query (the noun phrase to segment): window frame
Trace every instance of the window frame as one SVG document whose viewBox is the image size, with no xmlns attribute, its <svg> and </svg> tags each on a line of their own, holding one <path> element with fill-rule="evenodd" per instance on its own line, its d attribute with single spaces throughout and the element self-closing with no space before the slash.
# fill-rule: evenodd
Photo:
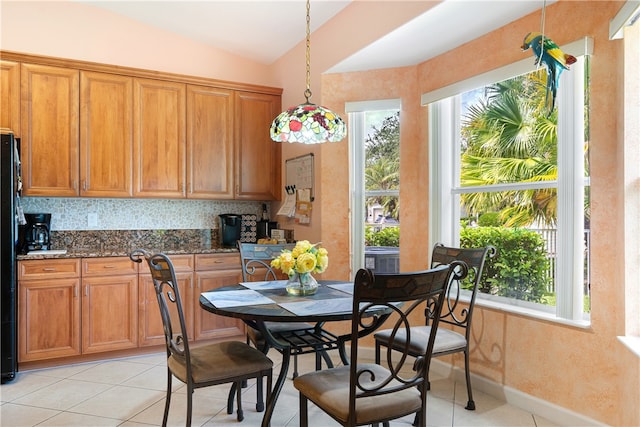
<svg viewBox="0 0 640 427">
<path fill-rule="evenodd" d="M 387 195 L 394 195 L 399 197 L 399 190 L 383 190 L 369 193 L 365 189 L 365 178 L 364 174 L 365 162 L 365 141 L 367 134 L 365 116 L 367 112 L 391 110 L 400 111 L 400 121 L 402 116 L 401 99 L 382 99 L 378 100 L 345 102 L 345 111 L 348 115 L 349 155 L 349 186 L 350 196 L 349 200 L 351 251 L 351 268 L 352 276 L 361 268 L 365 267 L 365 239 L 363 218 L 366 218 L 365 200 L 368 195 L 378 195 L 383 192 Z"/>
<path fill-rule="evenodd" d="M 535 62 L 531 57 L 438 90 L 422 95 L 422 104 L 429 107 L 430 175 L 430 207 L 429 224 L 430 248 L 436 241 L 458 246 L 460 227 L 460 194 L 471 192 L 553 187 L 558 191 L 557 259 L 556 288 L 557 300 L 554 314 L 553 307 L 478 293 L 478 303 L 583 326 L 589 325 L 589 314 L 583 312 L 583 219 L 584 188 L 589 185 L 589 178 L 584 176 L 584 57 L 592 52 L 593 44 L 592 39 L 584 38 L 562 47 L 562 51 L 577 53 L 578 62 L 571 65 L 571 72 L 562 73 L 557 99 L 558 117 L 558 179 L 554 182 L 523 184 L 505 184 L 488 186 L 460 187 L 460 126 L 461 112 L 460 101 L 461 93 L 537 70 Z M 562 286 L 570 282 L 572 286 Z"/>
</svg>

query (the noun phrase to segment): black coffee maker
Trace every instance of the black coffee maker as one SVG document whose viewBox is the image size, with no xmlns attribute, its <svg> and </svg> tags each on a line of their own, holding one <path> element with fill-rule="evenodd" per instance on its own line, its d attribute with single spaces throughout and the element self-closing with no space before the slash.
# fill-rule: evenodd
<svg viewBox="0 0 640 427">
<path fill-rule="evenodd" d="M 26 253 L 30 251 L 41 250 L 50 250 L 50 233 L 51 213 L 25 213 L 26 224 L 21 227 L 22 234 L 21 238 L 22 246 L 22 253 Z"/>
<path fill-rule="evenodd" d="M 237 241 L 240 240 L 241 234 L 241 224 L 242 216 L 238 214 L 223 214 L 219 215 L 221 223 L 220 230 L 221 243 L 223 247 L 236 247 Z"/>
</svg>

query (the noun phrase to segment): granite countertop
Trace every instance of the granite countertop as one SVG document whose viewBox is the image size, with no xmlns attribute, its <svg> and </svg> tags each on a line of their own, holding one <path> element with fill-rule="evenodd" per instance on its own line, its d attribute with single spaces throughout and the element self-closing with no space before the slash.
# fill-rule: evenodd
<svg viewBox="0 0 640 427">
<path fill-rule="evenodd" d="M 116 257 L 123 256 L 129 256 L 130 250 L 124 250 L 121 248 L 81 248 L 67 249 L 67 253 L 57 253 L 54 247 L 50 253 L 26 254 L 17 255 L 17 260 L 57 259 L 72 258 Z M 153 253 L 163 253 L 167 255 L 184 254 L 204 254 L 227 253 L 238 253 L 238 249 L 213 246 L 206 247 L 202 246 L 186 246 L 179 248 L 143 248 Z"/>
<path fill-rule="evenodd" d="M 155 253 L 161 252 L 168 255 L 185 254 L 238 253 L 237 248 L 222 247 L 219 243 L 217 230 L 114 230 L 92 231 L 52 231 L 50 241 L 50 251 L 40 251 L 36 254 L 22 254 L 17 256 L 17 260 L 26 260 L 68 258 L 83 258 L 128 256 L 132 250 L 139 248 Z M 66 249 L 66 253 L 59 252 Z"/>
</svg>

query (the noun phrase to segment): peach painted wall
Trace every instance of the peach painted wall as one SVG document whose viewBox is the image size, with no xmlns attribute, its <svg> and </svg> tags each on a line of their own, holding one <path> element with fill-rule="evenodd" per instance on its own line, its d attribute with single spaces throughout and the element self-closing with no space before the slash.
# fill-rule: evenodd
<svg viewBox="0 0 640 427">
<path fill-rule="evenodd" d="M 270 86 L 276 86 L 270 66 L 250 61 L 225 51 L 194 42 L 170 32 L 151 27 L 96 7 L 71 1 L 30 1 L 26 0 L 8 1 L 0 2 L 0 49 L 18 52 L 88 61 L 211 78 L 230 81 Z"/>
<path fill-rule="evenodd" d="M 618 341 L 617 336 L 624 335 L 625 300 L 624 257 L 619 255 L 625 238 L 623 215 L 623 141 L 622 109 L 623 41 L 608 41 L 608 22 L 622 6 L 622 2 L 560 1 L 546 9 L 546 31 L 560 45 L 588 36 L 594 39 L 591 81 L 591 185 L 592 206 L 591 229 L 592 325 L 584 329 L 481 307 L 474 317 L 472 369 L 475 374 L 610 425 L 640 425 L 640 364 L 637 358 Z M 426 124 L 426 108 L 420 109 L 415 90 L 424 93 L 519 60 L 532 55 L 520 51 L 519 47 L 525 34 L 540 27 L 540 14 L 535 13 L 413 68 L 342 74 L 323 76 L 322 100 L 339 111 L 345 101 L 402 97 L 403 105 L 401 132 L 402 214 L 401 250 L 402 268 L 409 268 L 418 262 L 410 261 L 414 254 L 422 251 L 427 238 L 427 223 L 423 221 L 428 192 Z M 326 146 L 324 155 L 338 153 L 322 164 L 323 187 L 334 196 L 322 202 L 324 211 L 344 212 L 348 205 L 348 190 L 346 149 Z M 322 215 L 322 239 L 331 242 L 346 257 L 349 249 L 338 232 L 349 228 L 347 215 Z M 349 270 L 345 260 L 332 256 L 332 273 L 343 274 Z M 461 367 L 462 357 L 454 356 L 453 362 Z"/>
</svg>

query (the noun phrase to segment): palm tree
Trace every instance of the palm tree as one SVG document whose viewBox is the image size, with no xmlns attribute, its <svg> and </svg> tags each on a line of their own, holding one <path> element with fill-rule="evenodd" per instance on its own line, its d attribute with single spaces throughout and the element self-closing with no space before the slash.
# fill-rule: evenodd
<svg viewBox="0 0 640 427">
<path fill-rule="evenodd" d="M 376 160 L 368 165 L 365 170 L 365 186 L 366 190 L 390 190 L 399 188 L 399 163 L 396 159 L 383 157 Z M 388 213 L 397 218 L 399 208 L 396 197 L 383 196 L 367 198 L 367 204 L 379 204 L 383 207 L 384 212 Z"/>
<path fill-rule="evenodd" d="M 463 120 L 462 135 L 461 186 L 470 186 L 525 182 L 549 181 L 557 179 L 557 116 L 555 112 L 548 118 L 544 103 L 544 70 L 505 81 L 487 87 L 482 99 L 470 106 Z M 505 226 L 525 226 L 537 221 L 550 225 L 555 224 L 557 206 L 555 189 L 528 190 L 462 194 L 461 199 L 467 211 L 472 215 L 498 211 Z"/>
</svg>

